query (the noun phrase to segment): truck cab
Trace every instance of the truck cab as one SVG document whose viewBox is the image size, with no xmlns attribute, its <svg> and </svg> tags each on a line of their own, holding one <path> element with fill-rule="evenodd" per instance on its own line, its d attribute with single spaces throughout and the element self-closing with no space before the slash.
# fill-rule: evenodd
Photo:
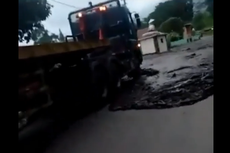
<svg viewBox="0 0 230 153">
<path fill-rule="evenodd" d="M 138 13 L 134 14 L 135 16 L 135 21 L 132 15 L 132 14 L 129 10 L 126 5 L 121 5 L 120 1 L 118 0 L 111 0 L 93 6 L 91 2 L 89 7 L 76 11 L 70 13 L 68 17 L 69 22 L 71 31 L 72 32 L 72 36 L 75 41 L 78 41 L 86 39 L 109 39 L 120 35 L 121 36 L 125 36 L 127 40 L 128 39 L 132 39 L 137 40 L 137 30 L 141 25 L 141 24 Z"/>
</svg>

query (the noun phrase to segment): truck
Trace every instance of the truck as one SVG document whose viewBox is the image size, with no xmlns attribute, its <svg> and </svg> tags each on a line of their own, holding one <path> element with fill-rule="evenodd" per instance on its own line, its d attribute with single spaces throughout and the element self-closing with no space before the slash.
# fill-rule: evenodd
<svg viewBox="0 0 230 153">
<path fill-rule="evenodd" d="M 18 113 L 19 119 L 19 130 L 28 124 L 35 114 L 39 114 L 42 110 L 50 108 L 58 114 L 64 115 L 73 112 L 83 104 L 90 105 L 93 103 L 95 105 L 101 101 L 106 100 L 120 88 L 122 78 L 127 75 L 136 79 L 140 74 L 140 66 L 143 60 L 141 51 L 137 36 L 137 31 L 141 26 L 139 14 L 130 12 L 127 6 L 118 0 L 111 0 L 94 5 L 90 2 L 88 7 L 72 12 L 68 15 L 68 19 L 71 31 L 71 35 L 66 35 L 66 42 L 44 44 L 31 46 L 20 46 L 18 54 L 19 66 L 18 74 L 19 84 L 19 95 L 18 93 L 19 107 Z"/>
</svg>

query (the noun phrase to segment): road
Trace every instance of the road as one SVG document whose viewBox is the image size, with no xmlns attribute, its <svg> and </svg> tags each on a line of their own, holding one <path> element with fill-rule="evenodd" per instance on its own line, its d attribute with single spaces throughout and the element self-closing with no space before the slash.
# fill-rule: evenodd
<svg viewBox="0 0 230 153">
<path fill-rule="evenodd" d="M 160 110 L 139 110 L 137 111 L 133 110 L 129 111 L 109 112 L 107 108 L 101 111 L 75 123 L 71 128 L 56 139 L 47 150 L 46 153 L 92 153 L 96 152 L 101 153 L 158 153 L 213 153 L 213 97 L 209 97 L 209 98 L 201 102 L 191 106 Z"/>
</svg>

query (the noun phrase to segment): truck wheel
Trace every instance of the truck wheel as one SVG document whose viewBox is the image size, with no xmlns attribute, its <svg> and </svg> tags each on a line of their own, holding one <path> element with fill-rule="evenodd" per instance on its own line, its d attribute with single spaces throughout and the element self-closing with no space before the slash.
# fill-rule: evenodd
<svg viewBox="0 0 230 153">
<path fill-rule="evenodd" d="M 115 89 L 115 91 L 121 87 L 121 75 L 122 77 L 121 72 L 119 68 L 119 66 L 116 62 L 112 62 L 109 64 L 110 76 L 111 76 L 110 79 L 110 90 L 114 91 Z"/>
<path fill-rule="evenodd" d="M 92 92 L 95 98 L 101 98 L 106 99 L 108 97 L 109 91 L 109 77 L 108 73 L 104 67 L 100 63 L 96 62 L 95 62 L 93 63 L 92 64 Z"/>
</svg>

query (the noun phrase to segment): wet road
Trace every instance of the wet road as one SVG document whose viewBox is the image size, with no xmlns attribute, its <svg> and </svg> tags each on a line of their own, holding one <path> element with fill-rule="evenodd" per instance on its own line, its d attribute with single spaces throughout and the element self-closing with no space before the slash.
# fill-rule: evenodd
<svg viewBox="0 0 230 153">
<path fill-rule="evenodd" d="M 213 153 L 213 98 L 212 96 L 207 99 L 195 105 L 171 109 L 157 110 L 139 110 L 137 111 L 133 110 L 129 111 L 109 112 L 107 108 L 82 120 L 77 122 L 67 131 L 58 137 L 47 150 L 46 153 L 92 153 L 96 152 L 101 153 L 158 153 Z"/>
</svg>

